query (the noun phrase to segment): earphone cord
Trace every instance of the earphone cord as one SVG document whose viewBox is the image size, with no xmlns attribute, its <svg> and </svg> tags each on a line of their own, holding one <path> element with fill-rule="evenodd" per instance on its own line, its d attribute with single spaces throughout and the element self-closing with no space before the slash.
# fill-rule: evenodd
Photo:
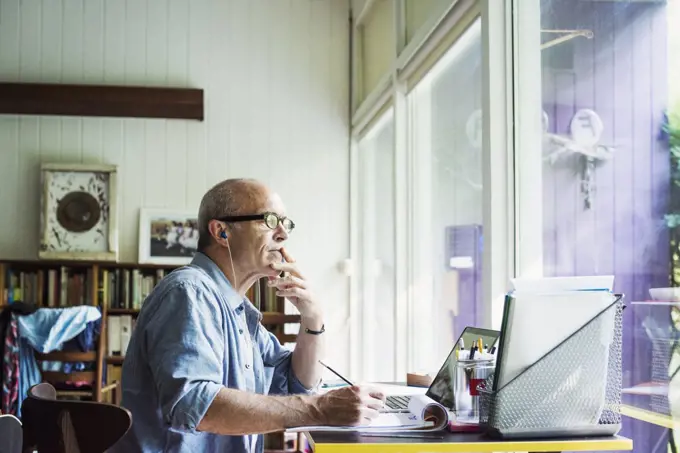
<svg viewBox="0 0 680 453">
<path fill-rule="evenodd" d="M 234 286 L 236 285 L 237 279 L 237 278 L 233 262 L 233 260 L 231 252 L 229 245 L 227 245 L 227 248 L 230 260 L 234 282 Z M 251 301 L 251 302 L 255 302 L 257 303 L 256 307 L 260 312 L 260 305 L 259 300 L 255 301 Z M 256 297 L 256 299 L 260 299 L 258 298 Z"/>
</svg>

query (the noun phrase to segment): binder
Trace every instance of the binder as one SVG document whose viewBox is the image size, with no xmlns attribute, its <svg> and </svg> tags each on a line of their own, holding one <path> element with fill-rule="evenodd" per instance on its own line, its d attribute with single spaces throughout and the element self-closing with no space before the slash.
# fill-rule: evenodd
<svg viewBox="0 0 680 453">
<path fill-rule="evenodd" d="M 550 310 L 550 303 L 575 304 L 575 300 L 583 302 L 601 297 L 606 303 L 569 332 L 565 333 L 556 328 L 555 336 L 564 335 L 559 342 L 524 367 L 516 364 L 527 357 L 518 357 L 512 346 L 513 325 L 522 327 L 522 335 L 531 335 L 530 326 L 513 323 L 512 304 L 517 302 L 512 294 L 507 297 L 496 370 L 492 376 L 479 386 L 481 423 L 491 437 L 510 439 L 582 436 L 609 436 L 617 434 L 621 430 L 622 346 L 622 331 L 623 295 L 602 291 L 598 292 L 576 291 L 542 295 L 545 310 Z M 534 330 L 538 332 L 549 323 L 545 317 L 537 313 Z M 578 314 L 583 315 L 584 310 L 575 310 Z M 556 318 L 555 323 L 564 321 Z"/>
</svg>

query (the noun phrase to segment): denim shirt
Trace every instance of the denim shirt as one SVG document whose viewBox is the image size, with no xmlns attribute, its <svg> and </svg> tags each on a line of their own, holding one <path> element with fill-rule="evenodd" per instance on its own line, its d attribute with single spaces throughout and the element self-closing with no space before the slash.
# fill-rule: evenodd
<svg viewBox="0 0 680 453">
<path fill-rule="evenodd" d="M 219 390 L 224 387 L 262 394 L 277 394 L 310 393 L 294 375 L 291 364 L 292 352 L 282 346 L 274 335 L 261 326 L 262 315 L 250 302 L 237 294 L 219 268 L 205 254 L 197 253 L 191 263 L 168 274 L 154 289 L 144 302 L 129 344 L 122 370 L 122 405 L 132 413 L 133 422 L 130 430 L 112 449 L 116 452 L 155 452 L 190 453 L 199 452 L 258 453 L 263 451 L 263 436 L 224 436 L 196 431 L 197 427 Z M 250 344 L 253 352 L 244 349 Z"/>
</svg>

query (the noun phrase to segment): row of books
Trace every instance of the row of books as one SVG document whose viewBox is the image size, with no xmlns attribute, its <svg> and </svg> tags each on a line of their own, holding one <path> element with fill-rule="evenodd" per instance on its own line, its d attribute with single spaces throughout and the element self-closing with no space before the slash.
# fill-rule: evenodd
<svg viewBox="0 0 680 453">
<path fill-rule="evenodd" d="M 99 305 L 109 308 L 139 309 L 146 297 L 168 271 L 164 269 L 145 270 L 141 269 L 101 269 L 96 283 L 92 277 L 93 270 L 89 268 L 71 268 L 65 265 L 58 268 L 31 270 L 18 270 L 7 267 L 4 277 L 4 288 L 0 288 L 0 306 L 19 301 L 42 307 L 63 307 L 79 305 L 93 305 L 94 287 L 96 285 Z"/>
<path fill-rule="evenodd" d="M 50 269 L 26 271 L 19 271 L 9 268 L 7 269 L 4 278 L 6 286 L 2 289 L 0 305 L 8 304 L 19 301 L 29 303 L 43 307 L 60 307 L 76 305 L 87 305 L 92 304 L 92 287 L 91 268 L 73 274 L 68 267 L 62 266 L 58 269 Z"/>
<path fill-rule="evenodd" d="M 104 269 L 100 271 L 99 292 L 99 298 L 101 305 L 109 308 L 132 309 L 140 309 L 146 297 L 167 273 L 166 269 L 155 269 L 152 274 L 146 273 L 139 269 Z"/>
<path fill-rule="evenodd" d="M 107 350 L 109 356 L 124 356 L 127 350 L 130 341 L 131 335 L 136 323 L 136 318 L 130 315 L 123 315 L 119 316 L 109 316 L 107 319 Z"/>
</svg>

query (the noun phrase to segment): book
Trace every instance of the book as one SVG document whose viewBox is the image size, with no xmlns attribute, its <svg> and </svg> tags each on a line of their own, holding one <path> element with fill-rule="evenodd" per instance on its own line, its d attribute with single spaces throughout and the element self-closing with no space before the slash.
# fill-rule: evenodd
<svg viewBox="0 0 680 453">
<path fill-rule="evenodd" d="M 444 430 L 448 427 L 450 416 L 446 408 L 425 395 L 413 395 L 409 400 L 408 411 L 402 412 L 382 412 L 368 424 L 355 426 L 304 426 L 287 429 L 286 432 L 308 432 L 312 431 L 374 433 L 396 433 L 406 431 L 428 432 Z"/>
</svg>

